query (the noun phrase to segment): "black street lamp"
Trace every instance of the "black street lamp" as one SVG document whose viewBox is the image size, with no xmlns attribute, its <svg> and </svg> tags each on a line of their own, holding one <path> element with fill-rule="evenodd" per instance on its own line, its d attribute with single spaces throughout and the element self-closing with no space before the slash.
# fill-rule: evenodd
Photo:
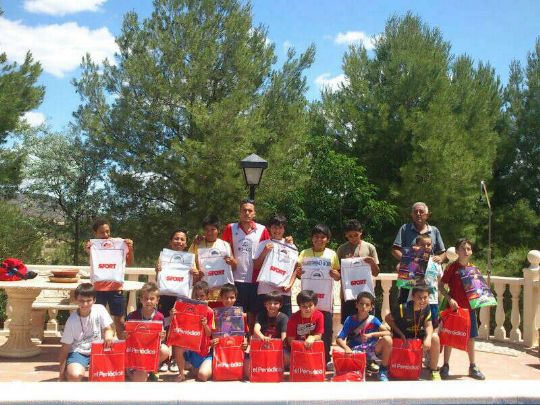
<svg viewBox="0 0 540 405">
<path fill-rule="evenodd" d="M 245 181 L 248 186 L 250 190 L 250 199 L 255 200 L 255 189 L 259 184 L 261 180 L 263 172 L 268 166 L 268 162 L 255 154 L 251 154 L 245 158 L 240 161 L 240 165 L 243 171 Z"/>
<path fill-rule="evenodd" d="M 483 198 L 485 195 L 485 200 L 487 204 L 488 208 L 488 234 L 487 265 L 487 283 L 490 288 L 490 281 L 492 270 L 492 225 L 492 209 L 490 200 L 485 182 L 482 180 L 480 183 L 480 198 L 483 202 Z"/>
</svg>

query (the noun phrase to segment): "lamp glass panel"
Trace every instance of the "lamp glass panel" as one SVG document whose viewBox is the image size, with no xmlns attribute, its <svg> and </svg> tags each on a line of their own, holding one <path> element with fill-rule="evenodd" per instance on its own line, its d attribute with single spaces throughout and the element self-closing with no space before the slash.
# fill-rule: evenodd
<svg viewBox="0 0 540 405">
<path fill-rule="evenodd" d="M 245 175 L 246 181 L 248 185 L 258 185 L 260 181 L 262 176 L 263 168 L 244 168 Z"/>
</svg>

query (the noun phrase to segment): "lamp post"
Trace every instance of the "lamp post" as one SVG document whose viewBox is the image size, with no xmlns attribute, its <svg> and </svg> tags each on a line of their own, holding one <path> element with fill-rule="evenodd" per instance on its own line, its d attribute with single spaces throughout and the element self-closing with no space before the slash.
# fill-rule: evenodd
<svg viewBox="0 0 540 405">
<path fill-rule="evenodd" d="M 251 154 L 245 158 L 240 161 L 240 165 L 243 171 L 244 177 L 246 184 L 249 188 L 250 192 L 250 199 L 255 200 L 255 189 L 259 184 L 261 180 L 263 172 L 268 166 L 268 162 L 255 154 Z"/>
<path fill-rule="evenodd" d="M 481 200 L 485 196 L 486 201 L 488 208 L 488 239 L 487 276 L 487 283 L 490 287 L 490 280 L 492 269 L 492 258 L 491 241 L 492 235 L 491 231 L 492 213 L 492 209 L 486 185 L 483 179 L 480 183 Z"/>
</svg>

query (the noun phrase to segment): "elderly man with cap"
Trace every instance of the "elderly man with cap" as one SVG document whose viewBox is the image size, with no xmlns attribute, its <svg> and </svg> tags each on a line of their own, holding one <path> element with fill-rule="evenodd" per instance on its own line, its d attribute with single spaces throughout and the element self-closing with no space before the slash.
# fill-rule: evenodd
<svg viewBox="0 0 540 405">
<path fill-rule="evenodd" d="M 417 202 L 412 205 L 411 213 L 412 223 L 403 224 L 397 234 L 392 247 L 392 254 L 397 260 L 401 260 L 402 256 L 402 248 L 408 248 L 414 245 L 417 235 L 426 234 L 430 236 L 432 240 L 433 261 L 436 263 L 441 263 L 446 259 L 444 243 L 439 230 L 434 226 L 428 224 L 429 210 L 427 205 L 422 202 Z M 400 303 L 406 302 L 409 291 L 403 289 L 400 293 Z"/>
</svg>

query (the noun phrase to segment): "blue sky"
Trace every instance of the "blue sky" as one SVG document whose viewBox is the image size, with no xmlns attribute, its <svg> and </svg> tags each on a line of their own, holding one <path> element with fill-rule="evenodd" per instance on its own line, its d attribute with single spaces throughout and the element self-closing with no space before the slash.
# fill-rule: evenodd
<svg viewBox="0 0 540 405">
<path fill-rule="evenodd" d="M 394 14 L 402 15 L 409 10 L 418 15 L 431 27 L 438 27 L 446 40 L 452 44 L 452 54 L 458 55 L 466 53 L 476 61 L 488 62 L 494 67 L 502 82 L 507 83 L 509 63 L 514 59 L 526 61 L 527 52 L 531 51 L 540 32 L 540 0 L 494 1 L 473 1 L 457 0 L 451 1 L 355 0 L 253 0 L 254 23 L 266 26 L 279 58 L 278 65 L 283 61 L 286 50 L 290 45 L 300 53 L 313 43 L 317 46 L 316 63 L 306 72 L 309 88 L 308 99 L 318 99 L 322 86 L 332 86 L 340 81 L 342 57 L 350 41 L 362 41 L 369 49 L 371 37 L 382 32 L 387 19 Z M 46 95 L 43 104 L 28 116 L 28 120 L 36 124 L 44 120 L 55 130 L 61 130 L 71 119 L 71 114 L 80 102 L 70 81 L 80 73 L 77 67 L 84 52 L 90 52 L 97 61 L 113 54 L 115 49 L 114 38 L 120 31 L 124 13 L 133 9 L 142 17 L 148 16 L 152 9 L 152 1 L 145 0 L 0 0 L 4 15 L 0 17 L 0 51 L 6 52 L 10 60 L 21 61 L 26 50 L 30 49 L 36 59 L 42 62 L 44 69 L 40 82 L 46 86 Z"/>
</svg>

